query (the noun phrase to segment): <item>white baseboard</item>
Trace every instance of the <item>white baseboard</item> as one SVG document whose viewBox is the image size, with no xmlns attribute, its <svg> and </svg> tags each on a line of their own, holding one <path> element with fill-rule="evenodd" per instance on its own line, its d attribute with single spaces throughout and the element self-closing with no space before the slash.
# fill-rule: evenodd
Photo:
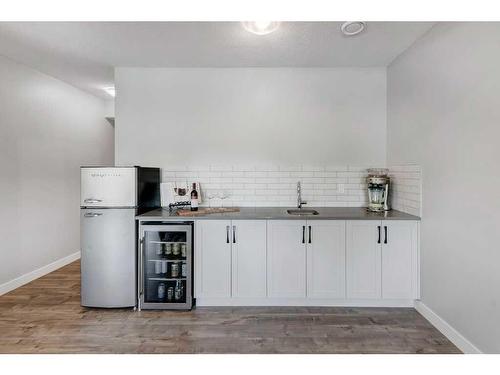
<svg viewBox="0 0 500 375">
<path fill-rule="evenodd" d="M 467 354 L 482 354 L 482 352 L 447 322 L 438 315 L 421 301 L 415 301 L 415 309 L 434 326 L 444 335 L 456 346 L 463 352 Z"/>
<path fill-rule="evenodd" d="M 300 306 L 323 307 L 414 307 L 414 300 L 393 300 L 371 299 L 322 299 L 300 298 L 218 298 L 196 297 L 196 306 L 254 306 Z"/>
<path fill-rule="evenodd" d="M 42 267 L 5 283 L 0 285 L 0 296 L 20 287 L 36 279 L 41 277 L 62 267 L 80 258 L 80 250 L 74 253 L 67 256 Z"/>
</svg>

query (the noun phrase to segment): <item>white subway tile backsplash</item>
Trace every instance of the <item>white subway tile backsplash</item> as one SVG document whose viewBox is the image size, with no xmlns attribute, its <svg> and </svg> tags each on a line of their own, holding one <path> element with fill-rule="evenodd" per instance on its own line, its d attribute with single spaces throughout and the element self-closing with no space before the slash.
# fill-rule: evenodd
<svg viewBox="0 0 500 375">
<path fill-rule="evenodd" d="M 298 172 L 290 172 L 290 177 L 297 177 L 301 178 L 308 177 L 313 177 L 314 173 L 315 172 L 309 171 L 302 171 Z"/>
<path fill-rule="evenodd" d="M 268 176 L 268 172 L 260 171 L 246 171 L 248 172 L 244 172 L 244 176 L 247 177 L 266 177 Z"/>
<path fill-rule="evenodd" d="M 401 165 L 390 167 L 391 187 L 390 197 L 392 208 L 414 215 L 421 216 L 422 195 L 421 192 L 421 168 L 417 165 Z"/>
<path fill-rule="evenodd" d="M 296 182 L 301 181 L 303 199 L 308 201 L 308 206 L 357 207 L 367 206 L 366 176 L 368 167 L 360 166 L 351 166 L 287 165 L 265 164 L 254 165 L 206 165 L 168 166 L 162 169 L 162 181 L 167 182 L 200 182 L 204 206 L 232 206 L 296 206 Z M 392 181 L 391 195 L 393 208 L 419 215 L 421 198 L 420 169 L 417 165 L 390 167 Z M 216 193 L 222 190 L 228 191 L 230 196 L 227 200 L 213 199 L 209 202 L 207 196 L 208 192 Z M 344 184 L 344 193 L 339 192 L 339 184 Z"/>
<path fill-rule="evenodd" d="M 315 171 L 317 172 L 313 172 L 313 176 L 316 177 L 337 177 L 337 172 L 319 172 Z"/>
<path fill-rule="evenodd" d="M 325 169 L 325 171 L 342 172 L 347 171 L 349 168 L 346 166 L 326 166 Z"/>
</svg>

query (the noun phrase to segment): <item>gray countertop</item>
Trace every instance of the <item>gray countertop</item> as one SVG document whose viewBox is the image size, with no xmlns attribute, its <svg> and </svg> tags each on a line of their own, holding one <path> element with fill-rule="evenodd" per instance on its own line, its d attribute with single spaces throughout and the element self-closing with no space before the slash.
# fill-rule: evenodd
<svg viewBox="0 0 500 375">
<path fill-rule="evenodd" d="M 320 213 L 317 215 L 291 215 L 287 213 L 287 209 L 293 209 L 293 207 L 241 207 L 239 212 L 212 214 L 201 216 L 178 216 L 175 211 L 170 211 L 167 209 L 158 209 L 150 211 L 136 217 L 137 220 L 146 221 L 167 221 L 171 220 L 175 221 L 216 219 L 243 220 L 259 219 L 264 220 L 368 220 L 420 220 L 419 216 L 415 216 L 395 210 L 391 210 L 387 212 L 381 213 L 370 212 L 365 208 L 329 207 L 310 207 Z"/>
</svg>

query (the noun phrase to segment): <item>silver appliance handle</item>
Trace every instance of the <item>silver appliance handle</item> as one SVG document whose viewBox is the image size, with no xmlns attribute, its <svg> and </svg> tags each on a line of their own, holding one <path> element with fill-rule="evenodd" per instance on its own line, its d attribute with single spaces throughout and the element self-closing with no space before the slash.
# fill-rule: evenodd
<svg viewBox="0 0 500 375">
<path fill-rule="evenodd" d="M 144 237 L 143 237 L 140 242 L 140 259 L 139 263 L 140 267 L 139 266 L 140 286 L 140 290 L 139 292 L 141 297 L 143 295 L 144 287 L 143 267 L 144 267 L 143 261 L 144 257 Z"/>
<path fill-rule="evenodd" d="M 91 213 L 86 213 L 85 212 L 84 217 L 88 217 L 88 218 L 92 217 L 96 217 L 104 215 L 101 213 L 93 212 Z"/>
<path fill-rule="evenodd" d="M 103 201 L 99 199 L 90 198 L 88 198 L 83 201 L 86 203 L 98 203 Z"/>
</svg>

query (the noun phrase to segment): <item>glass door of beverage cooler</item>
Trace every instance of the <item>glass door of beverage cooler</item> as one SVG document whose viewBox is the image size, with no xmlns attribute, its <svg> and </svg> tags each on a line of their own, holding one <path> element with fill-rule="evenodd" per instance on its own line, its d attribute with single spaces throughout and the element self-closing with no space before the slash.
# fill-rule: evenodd
<svg viewBox="0 0 500 375">
<path fill-rule="evenodd" d="M 173 224 L 152 225 L 142 224 L 140 228 L 139 275 L 139 309 L 192 309 L 192 224 L 183 225 Z"/>
</svg>

